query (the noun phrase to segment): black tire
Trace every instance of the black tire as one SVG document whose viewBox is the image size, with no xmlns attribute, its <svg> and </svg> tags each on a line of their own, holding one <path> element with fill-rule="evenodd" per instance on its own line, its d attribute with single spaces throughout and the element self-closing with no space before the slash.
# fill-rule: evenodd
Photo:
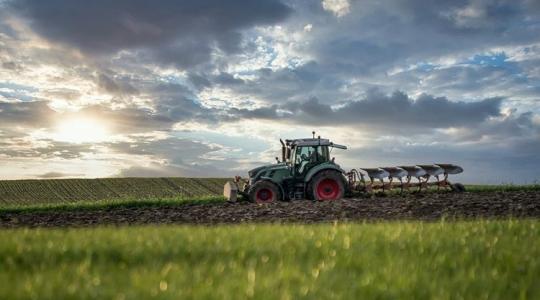
<svg viewBox="0 0 540 300">
<path fill-rule="evenodd" d="M 465 192 L 466 190 L 465 186 L 463 184 L 459 183 L 455 183 L 451 185 L 452 191 L 459 193 Z"/>
<path fill-rule="evenodd" d="M 333 170 L 323 170 L 318 173 L 313 177 L 308 185 L 308 190 L 307 188 L 308 196 L 313 200 L 318 201 L 333 200 L 337 200 L 343 198 L 345 191 L 345 186 L 343 176 L 341 173 Z"/>
<path fill-rule="evenodd" d="M 248 193 L 249 199 L 251 202 L 260 203 L 269 203 L 277 201 L 281 199 L 281 194 L 278 186 L 270 181 L 265 180 L 257 182 L 251 186 Z"/>
</svg>

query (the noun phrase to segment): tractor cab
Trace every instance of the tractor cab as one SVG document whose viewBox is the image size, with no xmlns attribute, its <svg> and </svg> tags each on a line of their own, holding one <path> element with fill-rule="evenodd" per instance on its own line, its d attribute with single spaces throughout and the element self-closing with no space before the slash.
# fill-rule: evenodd
<svg viewBox="0 0 540 300">
<path fill-rule="evenodd" d="M 292 176 L 296 178 L 304 178 L 305 176 L 312 168 L 324 163 L 333 163 L 330 158 L 330 154 L 329 147 L 335 147 L 343 149 L 347 149 L 345 146 L 334 144 L 327 139 L 323 139 L 319 138 L 306 139 L 286 140 L 284 153 L 287 155 L 282 159 L 289 164 Z"/>
</svg>

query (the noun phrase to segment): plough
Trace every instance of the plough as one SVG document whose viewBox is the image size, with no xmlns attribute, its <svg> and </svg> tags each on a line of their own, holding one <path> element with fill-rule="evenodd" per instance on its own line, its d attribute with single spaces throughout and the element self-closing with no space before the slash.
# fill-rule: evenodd
<svg viewBox="0 0 540 300">
<path fill-rule="evenodd" d="M 426 190 L 431 186 L 437 187 L 437 190 L 444 189 L 448 189 L 459 192 L 464 191 L 464 186 L 459 183 L 452 184 L 448 179 L 449 175 L 459 174 L 463 172 L 462 168 L 453 164 L 434 164 L 432 165 L 420 165 L 392 167 L 370 168 L 361 168 L 358 170 L 354 169 L 346 173 L 348 179 L 348 183 L 351 190 L 368 192 L 381 191 L 383 192 L 394 189 L 399 189 L 400 192 L 409 191 L 414 188 L 418 191 Z M 412 182 L 413 177 L 416 181 Z"/>
</svg>

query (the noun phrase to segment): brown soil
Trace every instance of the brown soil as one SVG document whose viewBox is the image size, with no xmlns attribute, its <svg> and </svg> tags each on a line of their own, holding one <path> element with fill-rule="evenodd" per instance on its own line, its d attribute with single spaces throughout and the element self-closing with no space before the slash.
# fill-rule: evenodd
<svg viewBox="0 0 540 300">
<path fill-rule="evenodd" d="M 193 204 L 171 206 L 141 207 L 70 211 L 15 212 L 5 213 L 0 212 L 0 227 L 8 228 L 19 227 L 47 227 L 92 226 L 106 224 L 120 225 L 141 224 L 209 224 L 255 222 L 290 222 L 305 223 L 338 221 L 378 220 L 437 220 L 443 218 L 451 219 L 492 218 L 510 217 L 521 218 L 540 218 L 540 191 L 516 191 L 514 192 L 503 192 L 423 194 L 350 199 L 328 202 L 314 202 L 305 200 L 267 204 L 256 204 L 244 202 L 236 203 Z"/>
</svg>

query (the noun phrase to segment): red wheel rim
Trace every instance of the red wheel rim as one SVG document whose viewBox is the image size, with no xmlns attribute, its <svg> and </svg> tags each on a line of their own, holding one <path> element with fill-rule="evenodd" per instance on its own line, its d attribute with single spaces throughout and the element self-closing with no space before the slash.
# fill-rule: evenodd
<svg viewBox="0 0 540 300">
<path fill-rule="evenodd" d="M 339 195 L 339 185 L 337 181 L 333 179 L 328 178 L 319 182 L 316 188 L 316 192 L 319 200 L 337 200 Z"/>
<path fill-rule="evenodd" d="M 259 189 L 256 194 L 256 202 L 260 203 L 271 202 L 273 199 L 273 191 L 267 188 L 261 188 L 263 189 Z"/>
</svg>

